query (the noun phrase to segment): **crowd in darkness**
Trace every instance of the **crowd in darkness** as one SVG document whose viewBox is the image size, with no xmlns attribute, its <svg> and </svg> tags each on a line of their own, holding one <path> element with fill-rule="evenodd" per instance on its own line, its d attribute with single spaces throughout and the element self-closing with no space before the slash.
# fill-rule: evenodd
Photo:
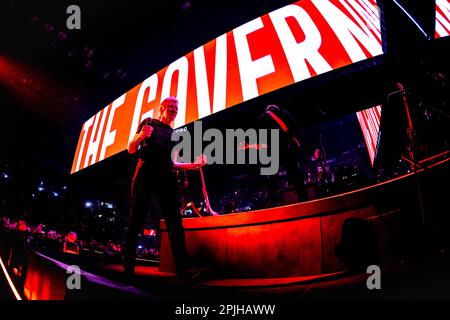
<svg viewBox="0 0 450 320">
<path fill-rule="evenodd" d="M 36 249 L 55 252 L 65 252 L 98 258 L 105 261 L 117 261 L 121 259 L 122 254 L 123 242 L 117 242 L 110 240 L 104 241 L 100 241 L 93 239 L 78 239 L 77 234 L 75 231 L 61 232 L 53 229 L 44 224 L 32 224 L 24 220 L 16 220 L 4 216 L 0 218 L 0 231 L 3 236 L 20 239 L 25 249 Z M 139 258 L 148 259 L 159 259 L 159 248 L 140 246 L 137 251 Z"/>
<path fill-rule="evenodd" d="M 329 158 L 319 161 L 313 155 L 301 163 L 300 167 L 304 178 L 304 184 L 308 192 L 308 200 L 326 197 L 367 185 L 374 182 L 374 175 L 370 170 L 367 158 L 367 152 L 363 143 L 354 148 L 338 154 L 332 154 Z M 267 198 L 268 198 L 267 181 L 267 177 L 247 177 L 232 184 L 233 187 L 219 188 L 212 186 L 214 191 L 209 196 L 216 211 L 223 214 L 244 212 L 254 210 L 264 209 L 268 207 Z M 288 192 L 289 186 L 285 170 L 281 168 L 279 175 L 278 188 L 281 194 Z"/>
</svg>

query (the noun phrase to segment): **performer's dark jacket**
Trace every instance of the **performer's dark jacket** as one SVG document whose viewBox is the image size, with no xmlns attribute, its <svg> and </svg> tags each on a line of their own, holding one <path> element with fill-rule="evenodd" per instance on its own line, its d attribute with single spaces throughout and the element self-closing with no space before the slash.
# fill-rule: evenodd
<svg viewBox="0 0 450 320">
<path fill-rule="evenodd" d="M 143 140 L 138 148 L 138 157 L 148 165 L 152 167 L 156 170 L 162 173 L 168 173 L 173 171 L 173 163 L 171 157 L 171 152 L 176 142 L 170 140 L 173 130 L 170 126 L 156 119 L 146 118 L 140 124 L 136 133 L 140 132 L 145 124 L 151 125 L 154 129 L 151 136 Z"/>
</svg>

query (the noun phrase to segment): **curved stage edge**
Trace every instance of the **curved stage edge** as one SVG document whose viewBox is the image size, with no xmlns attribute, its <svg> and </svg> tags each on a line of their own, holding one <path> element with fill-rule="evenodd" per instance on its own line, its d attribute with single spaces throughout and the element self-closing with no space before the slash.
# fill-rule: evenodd
<svg viewBox="0 0 450 320">
<path fill-rule="evenodd" d="M 348 236 L 342 234 L 345 222 L 352 218 L 371 222 L 375 230 L 377 264 L 383 268 L 392 267 L 399 264 L 408 250 L 415 250 L 408 246 L 408 232 L 412 232 L 419 225 L 445 219 L 437 214 L 438 208 L 443 208 L 439 203 L 445 202 L 445 190 L 448 185 L 448 176 L 450 159 L 445 159 L 429 167 L 374 185 L 350 192 L 326 198 L 300 203 L 249 212 L 199 218 L 184 218 L 183 222 L 189 254 L 194 262 L 201 266 L 211 266 L 227 277 L 261 278 L 311 276 L 345 271 L 349 268 L 336 254 L 337 249 Z M 162 272 L 174 273 L 174 265 L 167 231 L 164 221 L 161 221 L 161 253 L 159 269 Z"/>
</svg>

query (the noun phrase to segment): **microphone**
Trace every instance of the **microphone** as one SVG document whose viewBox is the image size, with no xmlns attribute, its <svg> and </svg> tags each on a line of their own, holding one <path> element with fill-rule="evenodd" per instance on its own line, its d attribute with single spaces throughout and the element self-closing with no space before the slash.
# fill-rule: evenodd
<svg viewBox="0 0 450 320">
<path fill-rule="evenodd" d="M 151 125 L 153 121 L 153 119 L 149 117 L 145 119 L 144 118 L 143 125 Z M 147 138 L 144 138 L 144 139 L 141 144 L 141 147 L 147 147 L 148 143 L 147 145 Z"/>
<path fill-rule="evenodd" d="M 145 119 L 144 118 L 143 125 L 151 125 L 151 124 L 153 121 L 153 119 L 149 117 Z"/>
</svg>

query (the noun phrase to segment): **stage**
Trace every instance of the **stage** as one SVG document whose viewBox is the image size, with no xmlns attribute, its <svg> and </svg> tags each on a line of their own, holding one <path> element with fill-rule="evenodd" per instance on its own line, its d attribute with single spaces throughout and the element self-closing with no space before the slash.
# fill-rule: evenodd
<svg viewBox="0 0 450 320">
<path fill-rule="evenodd" d="M 208 271 L 190 284 L 182 284 L 170 268 L 172 264 L 166 240 L 162 238 L 162 256 L 160 261 L 138 261 L 135 278 L 125 278 L 120 261 L 110 262 L 94 258 L 35 248 L 29 251 L 21 276 L 13 272 L 10 265 L 6 268 L 22 298 L 34 300 L 95 299 L 142 299 L 149 300 L 198 299 L 248 299 L 257 298 L 296 299 L 366 299 L 439 297 L 450 283 L 447 268 L 450 264 L 448 231 L 449 219 L 444 212 L 436 210 L 445 203 L 445 188 L 435 182 L 448 177 L 450 159 L 446 157 L 424 169 L 368 187 L 328 198 L 252 212 L 211 217 L 183 219 L 189 252 L 196 264 L 209 266 Z M 374 227 L 376 246 L 365 248 L 373 251 L 375 260 L 354 260 L 350 260 L 341 252 L 358 253 L 354 247 L 346 247 L 345 220 L 356 219 L 370 223 Z M 383 291 L 369 290 L 366 283 L 371 274 L 365 262 L 375 262 L 381 269 Z M 7 246 L 12 242 L 4 241 L 2 247 L 2 260 L 8 263 L 25 253 Z M 80 288 L 68 288 L 69 266 L 79 266 L 81 279 Z M 363 245 L 370 244 L 369 238 L 362 234 L 350 239 Z M 436 289 L 426 289 L 438 280 L 442 284 Z M 422 188 L 420 207 L 417 185 L 418 180 Z M 272 237 L 263 236 L 268 229 Z"/>
<path fill-rule="evenodd" d="M 450 257 L 449 252 L 441 252 L 437 254 L 428 254 L 426 262 L 416 263 L 402 263 L 395 268 L 383 271 L 382 280 L 382 290 L 368 290 L 366 283 L 369 275 L 365 273 L 353 274 L 346 272 L 313 276 L 282 278 L 247 279 L 243 278 L 222 278 L 218 275 L 211 274 L 188 286 L 179 285 L 175 276 L 158 271 L 158 266 L 137 266 L 135 280 L 124 279 L 121 266 L 117 264 L 102 264 L 86 266 L 86 271 L 82 269 L 83 278 L 81 290 L 68 290 L 60 296 L 52 296 L 47 292 L 34 292 L 33 299 L 72 300 L 102 300 L 107 299 L 165 301 L 184 301 L 188 302 L 199 301 L 221 302 L 225 301 L 266 300 L 280 301 L 293 300 L 356 300 L 411 299 L 442 299 L 450 283 L 450 277 L 447 271 L 450 264 Z"/>
</svg>

